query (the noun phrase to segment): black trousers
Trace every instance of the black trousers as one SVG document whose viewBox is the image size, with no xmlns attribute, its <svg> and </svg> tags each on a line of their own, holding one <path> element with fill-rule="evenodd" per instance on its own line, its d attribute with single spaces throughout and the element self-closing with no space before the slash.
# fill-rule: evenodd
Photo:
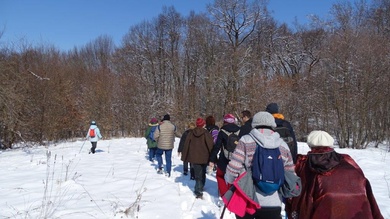
<svg viewBox="0 0 390 219">
<path fill-rule="evenodd" d="M 243 216 L 245 217 L 240 217 L 236 215 L 236 218 L 239 219 L 281 219 L 281 207 L 261 207 L 261 209 L 257 210 L 255 214 L 251 215 L 247 214 Z"/>
<path fill-rule="evenodd" d="M 203 195 L 203 191 L 206 179 L 206 170 L 207 164 L 192 164 L 194 171 L 195 180 L 195 184 L 194 193 L 197 195 Z"/>
<path fill-rule="evenodd" d="M 97 142 L 91 142 L 92 146 L 91 149 L 91 151 L 94 155 L 95 151 L 95 150 L 97 146 Z"/>
</svg>

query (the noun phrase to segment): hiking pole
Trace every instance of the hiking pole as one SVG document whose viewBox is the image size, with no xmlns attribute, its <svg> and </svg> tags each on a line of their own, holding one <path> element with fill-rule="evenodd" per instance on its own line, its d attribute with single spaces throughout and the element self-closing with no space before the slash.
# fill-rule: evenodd
<svg viewBox="0 0 390 219">
<path fill-rule="evenodd" d="M 225 204 L 224 207 L 220 217 L 220 219 L 223 219 L 224 214 L 227 206 Z"/>
<path fill-rule="evenodd" d="M 224 204 L 224 207 L 220 217 L 220 219 L 223 219 L 224 214 L 227 207 L 227 205 L 229 205 L 232 198 L 233 197 L 229 197 L 229 198 L 226 204 Z M 233 196 L 234 192 L 235 194 L 236 188 L 234 185 L 231 185 L 227 192 L 225 192 L 225 194 L 223 196 L 227 194 L 228 191 L 229 193 L 229 189 L 232 193 L 231 196 Z"/>
<path fill-rule="evenodd" d="M 80 149 L 79 154 L 80 154 L 84 145 L 87 140 L 87 138 L 82 145 Z"/>
</svg>

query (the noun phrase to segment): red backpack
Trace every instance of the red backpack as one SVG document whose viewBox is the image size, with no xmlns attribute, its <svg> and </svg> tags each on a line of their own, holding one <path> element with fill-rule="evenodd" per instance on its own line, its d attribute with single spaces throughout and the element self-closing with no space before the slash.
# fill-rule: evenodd
<svg viewBox="0 0 390 219">
<path fill-rule="evenodd" d="M 89 136 L 92 138 L 96 137 L 95 136 L 95 129 L 90 129 L 89 132 Z"/>
</svg>

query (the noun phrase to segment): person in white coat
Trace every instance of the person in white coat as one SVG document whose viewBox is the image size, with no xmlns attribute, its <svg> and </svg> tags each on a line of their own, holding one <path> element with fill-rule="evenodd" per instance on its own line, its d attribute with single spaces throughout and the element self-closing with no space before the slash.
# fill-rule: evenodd
<svg viewBox="0 0 390 219">
<path fill-rule="evenodd" d="M 86 136 L 87 140 L 89 139 L 92 145 L 92 146 L 89 153 L 95 153 L 95 150 L 97 146 L 97 142 L 98 140 L 103 138 L 103 137 L 100 132 L 99 128 L 97 126 L 95 121 L 92 121 Z"/>
</svg>

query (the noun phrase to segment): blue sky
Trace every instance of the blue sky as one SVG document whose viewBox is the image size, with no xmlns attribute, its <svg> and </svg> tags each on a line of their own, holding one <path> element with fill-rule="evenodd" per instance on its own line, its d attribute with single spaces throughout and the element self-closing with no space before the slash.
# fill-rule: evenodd
<svg viewBox="0 0 390 219">
<path fill-rule="evenodd" d="M 64 1 L 48 0 L 0 0 L 0 31 L 3 31 L 3 35 L 0 39 L 0 46 L 13 44 L 19 46 L 22 42 L 34 45 L 50 44 L 62 50 L 66 50 L 71 49 L 75 46 L 80 47 L 102 35 L 108 35 L 112 37 L 116 45 L 119 45 L 122 38 L 128 31 L 130 27 L 145 20 L 151 20 L 161 13 L 163 6 L 172 6 L 184 16 L 187 16 L 191 10 L 197 12 L 206 12 L 206 5 L 215 1 L 210 0 L 119 0 L 115 1 L 101 0 L 68 0 Z M 280 22 L 284 22 L 291 24 L 296 16 L 301 24 L 307 21 L 308 14 L 316 14 L 323 18 L 326 17 L 333 3 L 337 2 L 337 0 L 270 0 L 269 5 L 269 9 L 274 17 Z"/>
</svg>

